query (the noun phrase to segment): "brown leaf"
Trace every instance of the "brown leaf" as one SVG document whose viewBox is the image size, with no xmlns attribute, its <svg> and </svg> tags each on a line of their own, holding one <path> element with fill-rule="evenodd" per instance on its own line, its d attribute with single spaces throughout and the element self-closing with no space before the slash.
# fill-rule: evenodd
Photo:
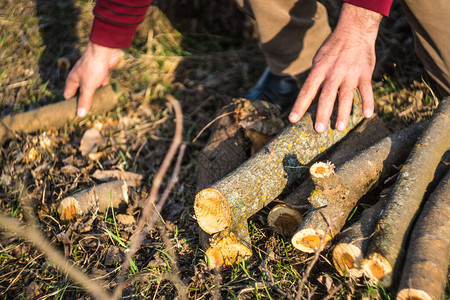
<svg viewBox="0 0 450 300">
<path fill-rule="evenodd" d="M 119 214 L 115 216 L 118 223 L 123 225 L 125 226 L 129 226 L 135 223 L 135 220 L 133 216 L 124 214 Z"/>
<path fill-rule="evenodd" d="M 259 133 L 266 135 L 273 135 L 277 134 L 280 130 L 284 128 L 284 124 L 280 116 L 280 111 L 277 107 L 266 102 L 258 100 L 254 101 L 248 101 L 248 100 L 243 103 L 242 107 L 239 111 L 238 122 L 241 127 L 245 129 L 251 129 Z"/>
<path fill-rule="evenodd" d="M 123 262 L 123 254 L 119 247 L 113 245 L 109 247 L 107 252 L 106 255 L 104 264 L 107 266 L 115 266 Z"/>
<path fill-rule="evenodd" d="M 80 169 L 72 165 L 67 165 L 61 168 L 61 172 L 64 174 L 75 174 L 80 172 Z"/>
<path fill-rule="evenodd" d="M 84 134 L 81 140 L 79 149 L 81 152 L 82 156 L 87 156 L 88 154 L 97 152 L 99 146 L 101 146 L 105 144 L 105 140 L 100 132 L 97 128 L 89 128 Z"/>
</svg>

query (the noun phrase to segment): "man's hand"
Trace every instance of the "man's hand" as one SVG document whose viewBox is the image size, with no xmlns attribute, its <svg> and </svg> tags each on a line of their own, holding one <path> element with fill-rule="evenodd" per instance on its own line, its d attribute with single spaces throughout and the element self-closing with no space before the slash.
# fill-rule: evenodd
<svg viewBox="0 0 450 300">
<path fill-rule="evenodd" d="M 320 133 L 325 131 L 331 116 L 336 96 L 339 90 L 338 116 L 335 127 L 340 131 L 344 130 L 347 126 L 352 106 L 354 89 L 358 87 L 362 97 L 364 117 L 372 117 L 374 106 L 374 101 L 371 80 L 375 62 L 375 42 L 382 15 L 344 2 L 339 20 L 335 30 L 324 43 L 316 54 L 311 71 L 300 92 L 289 117 L 290 121 L 294 123 L 301 119 L 313 100 L 318 96 L 318 107 L 315 124 L 315 130 Z"/>
<path fill-rule="evenodd" d="M 90 42 L 89 43 L 85 52 L 72 69 L 67 78 L 64 93 L 64 97 L 68 99 L 74 96 L 79 88 L 80 90 L 80 94 L 78 103 L 77 114 L 80 117 L 84 117 L 90 109 L 92 101 L 92 97 L 96 89 L 109 83 L 109 72 L 118 64 L 121 53 L 120 49 L 107 48 Z"/>
</svg>

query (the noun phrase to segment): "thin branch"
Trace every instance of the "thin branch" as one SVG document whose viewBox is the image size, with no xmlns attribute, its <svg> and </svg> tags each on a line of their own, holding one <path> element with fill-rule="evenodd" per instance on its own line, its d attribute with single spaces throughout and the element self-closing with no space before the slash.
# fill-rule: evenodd
<svg viewBox="0 0 450 300">
<path fill-rule="evenodd" d="M 228 115 L 235 113 L 236 112 L 232 111 L 230 112 L 224 113 L 218 116 L 208 123 L 197 135 L 193 140 L 192 143 L 195 143 L 198 138 L 200 137 L 203 132 L 218 120 Z"/>
<path fill-rule="evenodd" d="M 0 224 L 7 230 L 15 233 L 21 237 L 30 241 L 42 252 L 62 271 L 66 274 L 73 280 L 79 284 L 89 293 L 98 299 L 104 299 L 106 300 L 111 299 L 107 291 L 99 284 L 87 275 L 75 265 L 62 255 L 42 236 L 41 232 L 34 227 L 29 225 L 24 228 L 17 219 L 5 216 L 3 213 L 0 213 Z"/>
<path fill-rule="evenodd" d="M 314 256 L 312 261 L 308 264 L 307 268 L 304 273 L 303 277 L 299 285 L 299 286 L 295 300 L 300 300 L 301 298 L 303 289 L 305 284 L 309 277 L 310 273 L 317 262 L 320 256 L 321 250 L 323 245 L 325 241 L 325 237 L 331 232 L 333 226 L 336 221 L 342 214 L 341 212 L 340 214 L 334 217 L 329 223 L 328 227 L 326 231 L 323 235 L 320 236 L 320 241 L 318 246 L 314 251 Z"/>
<path fill-rule="evenodd" d="M 121 273 L 119 276 L 118 284 L 114 292 L 113 298 L 117 300 L 120 296 L 123 288 L 125 286 L 124 281 L 132 260 L 135 254 L 140 247 L 147 233 L 153 226 L 156 220 L 156 217 L 164 204 L 171 190 L 178 179 L 177 177 L 179 172 L 181 163 L 186 145 L 179 146 L 182 144 L 183 120 L 183 116 L 180 104 L 173 96 L 167 94 L 167 99 L 173 107 L 175 112 L 176 124 L 174 138 L 160 168 L 154 178 L 150 194 L 144 202 L 144 207 L 139 222 L 138 221 L 136 232 L 131 239 L 130 245 L 126 253 L 126 258 L 121 268 Z M 158 203 L 156 206 L 155 204 L 158 198 L 160 187 L 164 177 L 174 158 L 178 150 L 180 147 L 176 165 L 170 181 Z M 149 222 L 147 226 L 145 225 Z"/>
</svg>

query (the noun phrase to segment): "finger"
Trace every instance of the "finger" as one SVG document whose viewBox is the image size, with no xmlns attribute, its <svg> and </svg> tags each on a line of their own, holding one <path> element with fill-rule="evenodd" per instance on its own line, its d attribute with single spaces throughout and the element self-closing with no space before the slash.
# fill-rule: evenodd
<svg viewBox="0 0 450 300">
<path fill-rule="evenodd" d="M 74 96 L 75 96 L 76 93 L 79 87 L 79 80 L 73 71 L 71 72 L 70 72 L 68 77 L 66 80 L 65 84 L 64 93 L 63 94 L 65 99 L 68 99 Z"/>
<path fill-rule="evenodd" d="M 80 91 L 80 96 L 78 100 L 78 106 L 77 113 L 78 117 L 82 117 L 86 116 L 91 106 L 92 100 L 93 95 L 96 89 L 95 87 L 91 86 L 82 86 L 81 90 Z"/>
<path fill-rule="evenodd" d="M 318 108 L 317 110 L 315 124 L 315 130 L 320 133 L 323 133 L 327 127 L 332 113 L 335 100 L 336 100 L 339 84 L 336 82 L 327 81 L 324 85 L 321 91 L 319 98 Z"/>
<path fill-rule="evenodd" d="M 102 85 L 103 87 L 108 85 L 109 83 L 109 77 L 106 77 L 104 81 L 103 80 Z"/>
<path fill-rule="evenodd" d="M 312 70 L 310 74 L 307 78 L 300 91 L 296 101 L 293 107 L 289 116 L 290 122 L 295 123 L 299 121 L 303 116 L 308 109 L 312 102 L 316 96 L 319 89 L 324 79 L 324 73 Z"/>
<path fill-rule="evenodd" d="M 370 118 L 373 114 L 374 110 L 374 99 L 373 92 L 371 84 L 371 80 L 367 80 L 361 80 L 359 87 L 359 90 L 362 98 L 363 106 L 363 111 L 364 115 L 366 118 Z"/>
<path fill-rule="evenodd" d="M 339 90 L 339 95 L 338 114 L 336 122 L 336 129 L 339 131 L 343 131 L 347 127 L 349 118 L 351 112 L 353 100 L 354 86 L 346 84 L 341 86 Z"/>
</svg>

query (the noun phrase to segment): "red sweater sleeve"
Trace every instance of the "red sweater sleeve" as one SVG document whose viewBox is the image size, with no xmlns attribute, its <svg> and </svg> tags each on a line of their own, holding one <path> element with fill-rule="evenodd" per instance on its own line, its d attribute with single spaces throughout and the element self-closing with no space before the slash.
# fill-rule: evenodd
<svg viewBox="0 0 450 300">
<path fill-rule="evenodd" d="M 95 43 L 110 48 L 128 48 L 131 44 L 134 35 L 138 26 L 144 19 L 152 0 L 98 0 L 94 10 L 94 20 L 90 36 L 90 40 Z"/>
<path fill-rule="evenodd" d="M 344 2 L 351 4 L 368 9 L 372 11 L 377 12 L 385 16 L 389 16 L 389 11 L 392 4 L 393 0 L 341 0 Z"/>
</svg>

